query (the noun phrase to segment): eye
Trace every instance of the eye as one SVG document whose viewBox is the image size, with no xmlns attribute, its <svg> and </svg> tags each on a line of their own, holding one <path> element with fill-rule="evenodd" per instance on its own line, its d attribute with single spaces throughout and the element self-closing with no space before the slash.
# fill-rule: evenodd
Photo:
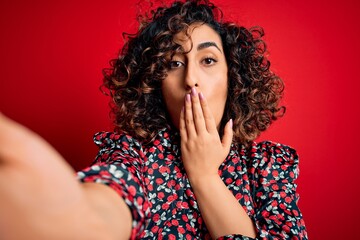
<svg viewBox="0 0 360 240">
<path fill-rule="evenodd" d="M 168 67 L 170 69 L 174 69 L 179 68 L 184 65 L 181 61 L 170 61 Z"/>
<path fill-rule="evenodd" d="M 206 58 L 205 57 L 202 61 L 203 64 L 209 66 L 210 66 L 216 63 L 218 61 L 213 58 L 209 57 Z"/>
</svg>

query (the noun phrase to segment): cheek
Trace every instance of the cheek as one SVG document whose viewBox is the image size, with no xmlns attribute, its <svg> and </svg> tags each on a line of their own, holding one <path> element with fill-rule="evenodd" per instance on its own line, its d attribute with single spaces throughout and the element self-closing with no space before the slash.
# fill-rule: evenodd
<svg viewBox="0 0 360 240">
<path fill-rule="evenodd" d="M 226 102 L 228 93 L 228 84 L 227 73 L 223 73 L 221 74 L 217 74 L 212 76 L 212 79 L 211 83 L 213 84 L 207 84 L 206 91 L 205 95 L 208 101 L 217 125 L 219 124 L 221 120 L 223 115 Z"/>
<path fill-rule="evenodd" d="M 219 71 L 207 76 L 208 81 L 205 81 L 203 84 L 208 94 L 208 99 L 212 99 L 216 102 L 219 102 L 220 106 L 222 101 L 226 101 L 227 96 L 228 86 L 227 72 L 223 71 Z"/>
</svg>

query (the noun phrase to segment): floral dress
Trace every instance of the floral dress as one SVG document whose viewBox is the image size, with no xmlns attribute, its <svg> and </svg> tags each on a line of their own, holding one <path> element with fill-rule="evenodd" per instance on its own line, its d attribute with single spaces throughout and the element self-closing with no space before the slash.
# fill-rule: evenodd
<svg viewBox="0 0 360 240">
<path fill-rule="evenodd" d="M 124 199 L 132 214 L 132 228 L 131 239 L 212 239 L 202 217 L 197 201 L 181 160 L 180 138 L 178 133 L 165 129 L 158 133 L 155 139 L 149 144 L 145 145 L 128 135 L 110 132 L 100 132 L 94 135 L 94 142 L 99 146 L 100 150 L 93 164 L 89 167 L 77 173 L 80 182 L 95 182 L 105 184 L 112 188 Z M 241 145 L 232 144 L 229 154 L 219 168 L 219 175 L 252 220 L 256 229 L 256 239 L 307 239 L 307 234 L 302 215 L 297 205 L 299 199 L 294 181 L 298 176 L 298 157 L 294 149 L 284 145 L 267 141 L 258 143 L 254 142 L 247 148 Z M 219 239 L 253 239 L 237 234 L 219 237 Z"/>
</svg>

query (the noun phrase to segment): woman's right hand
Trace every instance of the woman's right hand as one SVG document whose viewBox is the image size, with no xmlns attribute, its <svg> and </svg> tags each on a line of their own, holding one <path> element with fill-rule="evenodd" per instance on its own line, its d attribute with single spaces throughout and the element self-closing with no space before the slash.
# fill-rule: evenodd
<svg viewBox="0 0 360 240">
<path fill-rule="evenodd" d="M 87 200 L 81 184 L 76 180 L 74 171 L 58 153 L 43 139 L 25 127 L 11 120 L 0 113 L 0 235 L 0 239 L 108 239 L 103 221 L 91 209 L 91 204 Z"/>
</svg>

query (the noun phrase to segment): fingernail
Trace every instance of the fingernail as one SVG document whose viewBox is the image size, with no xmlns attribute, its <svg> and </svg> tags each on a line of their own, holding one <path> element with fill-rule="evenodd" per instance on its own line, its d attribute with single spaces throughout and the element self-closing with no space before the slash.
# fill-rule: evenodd
<svg viewBox="0 0 360 240">
<path fill-rule="evenodd" d="M 194 97 L 197 95 L 197 92 L 195 87 L 192 87 L 191 92 Z"/>
<path fill-rule="evenodd" d="M 202 92 L 200 92 L 199 95 L 200 100 L 203 100 L 204 98 L 204 96 Z"/>
<path fill-rule="evenodd" d="M 230 126 L 232 130 L 233 128 L 233 121 L 234 120 L 230 119 Z"/>
<path fill-rule="evenodd" d="M 189 102 L 190 102 L 191 98 L 190 100 L 190 94 L 186 94 L 186 101 Z"/>
</svg>

